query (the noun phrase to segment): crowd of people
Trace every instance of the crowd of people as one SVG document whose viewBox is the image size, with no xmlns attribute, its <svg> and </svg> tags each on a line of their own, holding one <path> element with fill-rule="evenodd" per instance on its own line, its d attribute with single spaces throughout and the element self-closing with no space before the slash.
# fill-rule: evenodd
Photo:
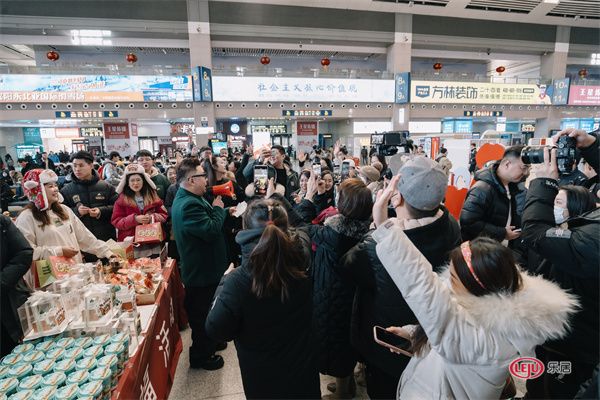
<svg viewBox="0 0 600 400">
<path fill-rule="evenodd" d="M 112 256 L 105 240 L 130 238 L 138 225 L 162 222 L 171 255 L 179 260 L 192 339 L 188 367 L 215 371 L 225 364 L 219 353 L 232 340 L 236 346 L 245 394 L 249 398 L 321 398 L 319 373 L 336 377 L 328 388 L 336 398 L 352 398 L 356 393 L 355 370 L 363 371 L 367 393 L 371 399 L 472 398 L 511 398 L 516 392 L 508 367 L 517 357 L 536 357 L 543 362 L 570 362 L 572 374 L 559 376 L 549 373 L 527 383 L 527 398 L 565 398 L 597 396 L 600 215 L 596 190 L 599 164 L 599 134 L 567 129 L 559 134 L 573 137 L 589 171 L 581 185 L 560 185 L 555 149 L 546 148 L 544 162 L 532 168 L 521 161 L 521 147 L 508 147 L 501 159 L 480 171 L 473 165 L 474 179 L 457 222 L 444 205 L 451 166 L 445 148 L 432 160 L 417 147 L 404 154 L 398 171 L 391 172 L 384 156 L 364 148 L 356 159 L 339 143 L 332 149 L 314 149 L 310 154 L 298 153 L 296 162 L 282 146 L 213 153 L 210 147 L 195 149 L 164 168 L 152 153 L 141 149 L 127 164 L 114 152 L 100 164 L 85 150 L 71 155 L 72 171 L 59 189 L 59 176 L 47 160 L 25 170 L 20 182 L 28 203 L 14 223 L 1 216 L 2 352 L 4 356 L 21 339 L 15 311 L 28 295 L 21 282 L 32 261 L 55 255 L 90 260 Z M 407 341 L 407 347 L 384 346 L 373 334 L 376 326 Z M 159 249 L 151 245 L 142 250 L 153 256 Z"/>
</svg>

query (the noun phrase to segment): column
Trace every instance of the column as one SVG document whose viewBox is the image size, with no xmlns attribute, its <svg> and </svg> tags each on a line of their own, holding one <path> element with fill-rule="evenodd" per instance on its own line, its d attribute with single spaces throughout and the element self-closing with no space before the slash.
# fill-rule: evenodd
<svg viewBox="0 0 600 400">
<path fill-rule="evenodd" d="M 570 35 L 570 27 L 566 26 L 557 26 L 555 47 L 555 51 L 541 57 L 540 75 L 542 83 L 551 84 L 552 79 L 557 79 L 564 78 L 566 74 Z M 535 137 L 546 137 L 552 129 L 560 129 L 560 111 L 553 107 L 547 112 L 547 117 L 536 121 Z"/>
<path fill-rule="evenodd" d="M 193 68 L 197 66 L 204 66 L 212 69 L 212 51 L 210 33 L 209 11 L 208 0 L 187 0 L 188 22 L 189 47 L 190 51 L 190 66 Z M 215 110 L 213 102 L 205 103 L 193 102 L 194 122 L 195 127 L 202 127 L 202 118 L 207 118 L 209 127 L 216 128 Z M 209 137 L 209 133 L 197 134 L 196 135 L 196 146 L 203 146 L 208 144 Z"/>
<path fill-rule="evenodd" d="M 387 58 L 387 71 L 391 73 L 410 72 L 411 68 L 412 36 L 412 14 L 395 14 L 395 24 L 394 43 L 388 47 Z M 409 104 L 394 104 L 393 109 L 392 124 L 393 130 L 408 130 L 410 110 Z"/>
</svg>

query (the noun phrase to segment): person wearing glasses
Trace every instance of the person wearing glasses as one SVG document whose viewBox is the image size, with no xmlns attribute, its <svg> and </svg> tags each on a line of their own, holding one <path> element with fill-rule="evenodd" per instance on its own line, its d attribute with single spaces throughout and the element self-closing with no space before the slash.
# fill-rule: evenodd
<svg viewBox="0 0 600 400">
<path fill-rule="evenodd" d="M 218 370 L 224 366 L 223 358 L 214 353 L 218 350 L 223 350 L 226 345 L 217 346 L 217 342 L 210 339 L 206 334 L 205 323 L 218 285 L 227 267 L 227 254 L 225 238 L 222 232 L 226 216 L 235 212 L 235 207 L 225 208 L 221 196 L 217 196 L 211 204 L 203 197 L 207 189 L 207 175 L 197 158 L 187 158 L 182 161 L 177 170 L 177 181 L 180 186 L 175 198 L 171 211 L 173 230 L 180 256 L 180 264 L 183 282 L 186 288 L 185 305 L 192 333 L 192 344 L 189 350 L 190 369 Z"/>
<path fill-rule="evenodd" d="M 467 194 L 460 216 L 461 234 L 464 241 L 471 240 L 480 236 L 488 236 L 514 249 L 517 244 L 517 240 L 521 234 L 521 218 L 517 211 L 516 197 L 521 191 L 518 187 L 518 183 L 528 175 L 529 167 L 521 159 L 521 152 L 524 146 L 513 146 L 506 149 L 501 160 L 497 161 L 490 166 L 477 172 L 474 177 L 476 181 Z"/>
</svg>

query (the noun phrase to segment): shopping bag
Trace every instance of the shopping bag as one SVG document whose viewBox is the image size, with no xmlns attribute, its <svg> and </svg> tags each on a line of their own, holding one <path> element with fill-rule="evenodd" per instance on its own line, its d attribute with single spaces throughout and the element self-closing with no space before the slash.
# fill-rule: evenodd
<svg viewBox="0 0 600 400">
<path fill-rule="evenodd" d="M 48 261 L 50 265 L 52 273 L 57 280 L 59 280 L 69 276 L 70 274 L 71 267 L 76 264 L 75 259 L 69 258 L 62 256 L 49 256 Z"/>
<path fill-rule="evenodd" d="M 162 242 L 163 238 L 163 232 L 161 223 L 155 223 L 152 217 L 152 222 L 149 224 L 140 225 L 136 226 L 135 233 L 135 237 L 134 242 L 137 244 L 156 244 Z"/>
<path fill-rule="evenodd" d="M 48 260 L 39 260 L 33 262 L 36 268 L 35 279 L 35 288 L 42 288 L 48 285 L 56 280 L 56 278 L 53 274 L 52 268 Z"/>
</svg>

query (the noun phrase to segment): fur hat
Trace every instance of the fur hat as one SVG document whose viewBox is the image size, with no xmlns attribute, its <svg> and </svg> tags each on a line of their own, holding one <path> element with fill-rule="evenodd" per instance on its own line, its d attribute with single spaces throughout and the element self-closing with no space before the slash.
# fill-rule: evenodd
<svg viewBox="0 0 600 400">
<path fill-rule="evenodd" d="M 116 189 L 116 193 L 122 193 L 128 181 L 128 178 L 130 175 L 137 174 L 141 175 L 144 179 L 150 186 L 152 188 L 156 191 L 156 186 L 144 169 L 140 164 L 133 163 L 126 166 L 124 172 L 123 176 Z"/>
<path fill-rule="evenodd" d="M 44 187 L 44 184 L 49 183 L 55 183 L 58 181 L 58 177 L 54 171 L 41 169 L 33 169 L 26 173 L 23 179 L 22 186 L 26 197 L 41 211 L 47 210 L 50 206 Z M 59 202 L 64 201 L 63 197 L 59 194 Z"/>
</svg>

